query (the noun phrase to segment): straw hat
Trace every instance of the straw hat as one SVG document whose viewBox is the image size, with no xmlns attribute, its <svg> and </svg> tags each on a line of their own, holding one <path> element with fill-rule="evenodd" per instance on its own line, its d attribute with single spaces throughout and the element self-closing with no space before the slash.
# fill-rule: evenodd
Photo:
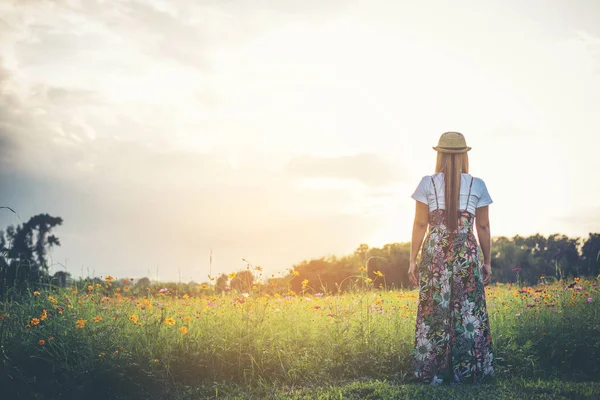
<svg viewBox="0 0 600 400">
<path fill-rule="evenodd" d="M 464 137 L 461 133 L 457 132 L 446 132 L 441 135 L 437 146 L 432 148 L 438 152 L 447 153 L 462 153 L 467 152 L 472 149 L 466 145 L 466 141 Z"/>
</svg>

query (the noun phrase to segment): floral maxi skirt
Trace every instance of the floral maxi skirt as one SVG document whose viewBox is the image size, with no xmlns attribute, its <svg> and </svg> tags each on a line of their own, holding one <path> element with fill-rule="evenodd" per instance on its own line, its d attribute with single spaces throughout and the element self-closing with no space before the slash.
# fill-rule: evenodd
<svg viewBox="0 0 600 400">
<path fill-rule="evenodd" d="M 416 324 L 415 345 L 413 353 L 415 378 L 426 383 L 459 382 L 481 382 L 485 377 L 494 375 L 492 341 L 486 304 L 479 250 L 473 231 L 474 215 L 464 210 L 461 214 L 458 231 L 451 236 L 445 229 L 444 210 L 435 210 L 430 213 L 430 228 L 423 244 L 420 263 L 418 268 L 420 292 Z"/>
</svg>

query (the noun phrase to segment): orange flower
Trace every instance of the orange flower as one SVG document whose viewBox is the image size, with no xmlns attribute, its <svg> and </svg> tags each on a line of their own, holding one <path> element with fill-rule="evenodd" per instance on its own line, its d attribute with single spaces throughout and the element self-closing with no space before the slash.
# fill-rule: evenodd
<svg viewBox="0 0 600 400">
<path fill-rule="evenodd" d="M 179 328 L 179 330 L 183 335 L 184 333 L 184 335 L 188 333 L 188 329 L 184 326 L 183 326 Z"/>
<path fill-rule="evenodd" d="M 38 344 L 42 346 L 46 344 L 46 341 L 42 339 L 41 338 L 38 342 Z"/>
<path fill-rule="evenodd" d="M 39 291 L 35 291 L 33 292 L 34 296 L 39 296 L 40 294 L 40 292 Z"/>
<path fill-rule="evenodd" d="M 81 318 L 76 321 L 76 329 L 83 329 L 88 321 L 89 320 L 86 320 Z"/>
<path fill-rule="evenodd" d="M 131 315 L 129 319 L 135 324 L 137 324 L 138 320 L 138 316 L 136 315 Z"/>
<path fill-rule="evenodd" d="M 115 278 L 109 275 L 104 278 L 104 279 L 109 282 L 114 280 Z"/>
<path fill-rule="evenodd" d="M 92 285 L 88 285 L 87 288 L 88 291 L 92 291 L 93 290 L 93 286 Z"/>
<path fill-rule="evenodd" d="M 42 312 L 39 317 L 42 321 L 46 319 L 47 319 L 47 313 L 46 309 L 43 309 Z"/>
<path fill-rule="evenodd" d="M 201 284 L 203 285 L 200 285 L 200 288 L 204 290 L 208 288 L 209 287 L 205 284 Z"/>
<path fill-rule="evenodd" d="M 34 326 L 38 325 L 40 322 L 41 321 L 37 318 L 32 318 L 30 322 L 31 325 Z"/>
<path fill-rule="evenodd" d="M 170 317 L 165 319 L 164 324 L 169 325 L 173 325 L 177 322 L 172 318 Z"/>
<path fill-rule="evenodd" d="M 185 318 L 184 316 L 184 320 L 185 322 L 189 322 L 191 321 L 191 317 L 187 316 Z"/>
<path fill-rule="evenodd" d="M 48 338 L 48 342 L 54 341 L 56 339 L 52 336 Z"/>
<path fill-rule="evenodd" d="M 96 323 L 102 320 L 102 317 L 101 316 L 97 316 L 93 318 L 93 321 Z"/>
</svg>

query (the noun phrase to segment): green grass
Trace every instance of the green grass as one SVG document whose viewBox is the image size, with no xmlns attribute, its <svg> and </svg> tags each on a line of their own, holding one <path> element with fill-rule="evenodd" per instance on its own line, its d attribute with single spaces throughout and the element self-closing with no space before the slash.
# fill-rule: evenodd
<svg viewBox="0 0 600 400">
<path fill-rule="evenodd" d="M 266 295 L 259 290 L 221 295 L 194 293 L 180 297 L 153 289 L 145 295 L 118 290 L 110 283 L 89 287 L 82 281 L 77 289 L 25 293 L 19 300 L 0 303 L 0 391 L 10 398 L 40 399 L 77 398 L 95 399 L 302 398 L 342 399 L 363 398 L 598 398 L 600 377 L 600 293 L 597 279 L 579 281 L 574 288 L 565 290 L 565 281 L 528 288 L 519 288 L 503 285 L 488 287 L 487 295 L 496 361 L 496 380 L 488 384 L 473 386 L 463 385 L 434 387 L 415 383 L 410 377 L 417 295 L 416 291 L 371 290 L 334 296 L 308 294 Z"/>
</svg>

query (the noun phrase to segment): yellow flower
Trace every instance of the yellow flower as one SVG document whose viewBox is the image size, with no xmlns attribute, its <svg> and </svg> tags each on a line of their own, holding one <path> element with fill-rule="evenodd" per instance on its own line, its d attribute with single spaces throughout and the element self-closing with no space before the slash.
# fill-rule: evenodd
<svg viewBox="0 0 600 400">
<path fill-rule="evenodd" d="M 364 266 L 360 266 L 362 267 L 359 267 L 359 271 L 366 271 L 366 268 Z"/>
<path fill-rule="evenodd" d="M 136 315 L 132 315 L 128 318 L 134 323 L 132 324 L 137 324 L 138 320 L 138 316 Z"/>
<path fill-rule="evenodd" d="M 181 297 L 184 299 L 189 299 L 189 295 L 187 294 L 185 294 Z"/>
<path fill-rule="evenodd" d="M 112 281 L 114 281 L 115 278 L 109 275 L 104 278 L 104 279 L 109 282 Z"/>
<path fill-rule="evenodd" d="M 183 335 L 184 333 L 184 335 L 188 333 L 188 329 L 184 326 L 183 326 L 179 328 L 179 330 Z"/>
<path fill-rule="evenodd" d="M 372 279 L 371 278 L 367 278 L 365 281 L 368 283 L 371 283 L 372 281 Z"/>
<path fill-rule="evenodd" d="M 52 296 L 48 296 L 48 300 L 51 302 L 56 305 L 57 303 L 58 305 L 58 301 Z"/>
<path fill-rule="evenodd" d="M 302 282 L 302 287 L 306 287 L 309 282 L 309 281 L 308 279 L 304 279 Z"/>
<path fill-rule="evenodd" d="M 35 291 L 33 292 L 34 296 L 39 296 L 40 294 L 40 292 L 39 291 Z"/>
<path fill-rule="evenodd" d="M 185 318 L 184 316 L 184 320 L 185 322 L 189 322 L 191 321 L 191 317 L 187 316 Z"/>
<path fill-rule="evenodd" d="M 258 266 L 257 266 L 254 268 L 258 271 L 262 271 L 263 270 L 262 267 Z"/>
<path fill-rule="evenodd" d="M 292 275 L 295 276 L 299 276 L 299 272 L 295 270 L 295 271 L 292 272 Z"/>
<path fill-rule="evenodd" d="M 88 320 L 86 320 L 81 318 L 76 321 L 76 328 L 79 329 L 83 329 Z"/>
<path fill-rule="evenodd" d="M 41 321 L 37 318 L 32 318 L 30 322 L 31 325 L 34 326 L 38 325 L 40 322 Z"/>
<path fill-rule="evenodd" d="M 233 273 L 228 274 L 228 278 L 231 279 L 235 278 L 237 274 L 236 272 L 231 272 Z"/>
<path fill-rule="evenodd" d="M 159 359 L 155 359 L 152 361 L 156 364 L 160 362 Z"/>
<path fill-rule="evenodd" d="M 101 316 L 97 316 L 93 318 L 93 321 L 96 323 L 102 320 L 102 317 Z"/>
<path fill-rule="evenodd" d="M 166 318 L 164 322 L 167 325 L 174 325 L 176 322 L 173 318 L 169 317 L 170 318 Z"/>
<path fill-rule="evenodd" d="M 42 321 L 46 319 L 47 317 L 47 313 L 46 309 L 43 309 L 42 312 L 39 317 Z"/>
<path fill-rule="evenodd" d="M 379 277 L 383 277 L 383 273 L 379 271 L 374 271 L 374 274 L 378 276 Z"/>
<path fill-rule="evenodd" d="M 203 284 L 199 287 L 204 290 L 208 288 L 209 287 L 205 284 Z"/>
</svg>

